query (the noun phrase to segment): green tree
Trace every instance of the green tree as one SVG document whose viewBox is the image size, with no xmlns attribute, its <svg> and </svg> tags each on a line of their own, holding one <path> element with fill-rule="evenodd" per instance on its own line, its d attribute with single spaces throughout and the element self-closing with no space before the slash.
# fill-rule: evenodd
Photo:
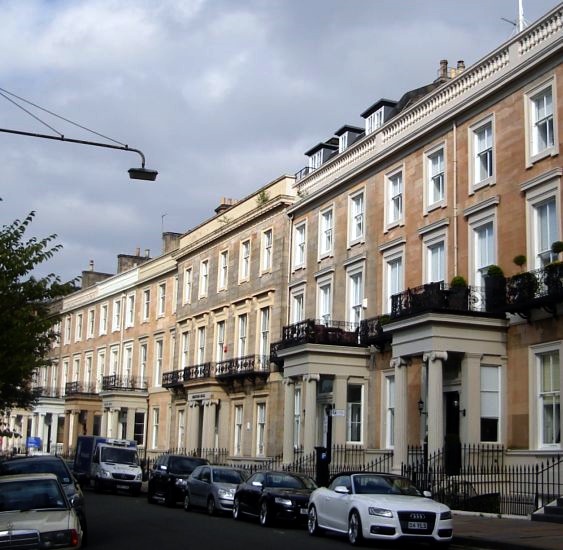
<svg viewBox="0 0 563 550">
<path fill-rule="evenodd" d="M 54 325 L 58 319 L 53 307 L 54 302 L 74 289 L 73 283 L 61 283 L 59 277 L 52 274 L 39 278 L 31 275 L 35 268 L 52 257 L 62 246 L 53 243 L 57 235 L 51 235 L 40 240 L 34 237 L 27 239 L 25 235 L 36 213 L 32 212 L 23 220 L 16 220 L 11 224 L 2 226 L 0 233 L 0 412 L 15 408 L 28 408 L 35 403 L 31 383 L 34 372 L 40 367 L 49 364 L 48 352 L 55 337 Z"/>
</svg>

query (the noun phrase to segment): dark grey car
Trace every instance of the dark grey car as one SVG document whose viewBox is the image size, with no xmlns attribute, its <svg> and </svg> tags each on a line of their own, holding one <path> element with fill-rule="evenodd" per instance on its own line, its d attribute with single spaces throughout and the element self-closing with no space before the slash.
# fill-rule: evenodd
<svg viewBox="0 0 563 550">
<path fill-rule="evenodd" d="M 83 533 L 83 538 L 82 545 L 85 546 L 87 542 L 87 525 L 84 498 L 81 488 L 66 462 L 61 457 L 50 455 L 34 455 L 36 456 L 16 457 L 0 462 L 0 475 L 28 474 L 41 473 L 51 473 L 56 475 L 64 490 L 69 501 L 75 510 L 80 522 Z"/>
<path fill-rule="evenodd" d="M 235 491 L 238 485 L 247 479 L 248 475 L 244 470 L 240 470 L 235 468 L 205 465 L 195 469 L 187 480 L 184 502 L 184 508 L 187 512 L 192 506 L 197 507 L 206 508 L 208 513 L 212 515 L 218 512 L 229 512 L 232 510 Z"/>
</svg>

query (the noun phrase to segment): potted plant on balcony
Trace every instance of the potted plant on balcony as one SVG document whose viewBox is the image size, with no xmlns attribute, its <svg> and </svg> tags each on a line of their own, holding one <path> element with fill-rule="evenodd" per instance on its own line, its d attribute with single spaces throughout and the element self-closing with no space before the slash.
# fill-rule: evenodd
<svg viewBox="0 0 563 550">
<path fill-rule="evenodd" d="M 538 282 L 534 273 L 528 271 L 517 274 L 510 278 L 508 285 L 509 286 L 508 291 L 509 298 L 512 303 L 525 303 L 535 299 L 538 288 Z M 522 267 L 526 262 L 526 255 L 518 255 L 514 257 L 513 262 L 522 269 Z"/>
<path fill-rule="evenodd" d="M 506 280 L 502 269 L 497 265 L 493 264 L 488 267 L 487 272 L 484 278 L 485 286 L 485 303 L 486 311 L 490 312 L 501 311 L 506 304 Z"/>
<path fill-rule="evenodd" d="M 460 275 L 456 275 L 451 279 L 447 304 L 449 309 L 467 311 L 468 309 L 469 289 L 465 278 Z"/>
<path fill-rule="evenodd" d="M 559 259 L 559 255 L 563 252 L 563 241 L 555 241 L 551 247 L 551 252 L 558 258 L 544 267 L 545 274 L 545 281 L 547 288 L 548 296 L 553 297 L 563 295 L 563 262 Z"/>
</svg>

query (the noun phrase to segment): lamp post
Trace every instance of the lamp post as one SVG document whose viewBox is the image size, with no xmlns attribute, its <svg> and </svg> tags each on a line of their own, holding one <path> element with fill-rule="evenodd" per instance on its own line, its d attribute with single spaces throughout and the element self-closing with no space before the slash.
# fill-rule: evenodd
<svg viewBox="0 0 563 550">
<path fill-rule="evenodd" d="M 145 158 L 143 153 L 138 149 L 131 148 L 126 145 L 115 145 L 98 142 L 66 138 L 64 135 L 56 136 L 45 134 L 27 132 L 23 131 L 0 128 L 0 132 L 8 133 L 12 134 L 39 138 L 78 144 L 94 146 L 120 150 L 134 152 L 140 155 L 141 159 L 141 168 L 130 168 L 128 172 L 131 179 L 151 181 L 155 181 L 158 171 L 145 168 Z"/>
</svg>

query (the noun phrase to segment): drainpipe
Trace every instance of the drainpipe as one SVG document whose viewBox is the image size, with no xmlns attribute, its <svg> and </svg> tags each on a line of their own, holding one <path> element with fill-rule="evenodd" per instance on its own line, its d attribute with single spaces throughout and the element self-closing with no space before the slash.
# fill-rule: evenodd
<svg viewBox="0 0 563 550">
<path fill-rule="evenodd" d="M 457 184 L 457 126 L 454 119 L 452 128 L 453 136 L 453 219 L 453 233 L 454 255 L 453 276 L 458 275 L 458 219 Z"/>
</svg>

